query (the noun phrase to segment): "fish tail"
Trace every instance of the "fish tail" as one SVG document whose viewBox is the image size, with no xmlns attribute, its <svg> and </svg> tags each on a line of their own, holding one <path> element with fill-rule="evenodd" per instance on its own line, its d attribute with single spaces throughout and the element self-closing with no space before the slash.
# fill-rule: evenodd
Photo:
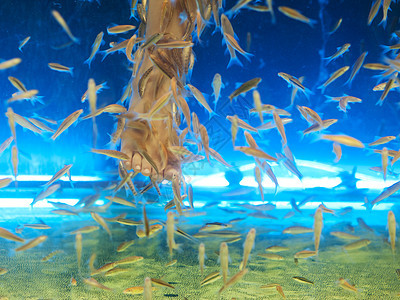
<svg viewBox="0 0 400 300">
<path fill-rule="evenodd" d="M 108 53 L 105 49 L 104 51 L 99 51 L 99 52 L 103 57 L 102 56 L 102 61 L 106 60 L 104 59 L 109 55 L 109 51 Z"/>
<path fill-rule="evenodd" d="M 90 70 L 90 65 L 92 60 L 93 60 L 94 57 L 89 57 L 88 59 L 84 61 L 84 64 L 88 64 Z"/>
<path fill-rule="evenodd" d="M 314 29 L 314 26 L 319 22 L 316 20 L 310 19 L 308 23 L 312 29 L 313 27 Z"/>
<path fill-rule="evenodd" d="M 73 42 L 79 45 L 80 45 L 80 39 L 75 37 L 73 37 L 72 40 Z"/>
<path fill-rule="evenodd" d="M 386 53 L 390 51 L 390 49 L 391 51 L 390 46 L 385 45 L 381 45 L 379 46 L 383 49 L 383 53 Z"/>
<path fill-rule="evenodd" d="M 316 88 L 321 89 L 321 94 L 324 94 L 326 87 L 326 86 L 322 84 L 323 85 L 321 85 L 318 87 Z"/>
<path fill-rule="evenodd" d="M 378 25 L 378 26 L 382 25 L 385 30 L 387 23 L 387 19 L 385 18 L 383 18 L 379 24 Z"/>
<path fill-rule="evenodd" d="M 227 69 L 234 65 L 239 65 L 237 66 L 243 67 L 243 65 L 237 57 L 235 56 L 236 57 L 231 57 L 227 67 Z"/>
</svg>

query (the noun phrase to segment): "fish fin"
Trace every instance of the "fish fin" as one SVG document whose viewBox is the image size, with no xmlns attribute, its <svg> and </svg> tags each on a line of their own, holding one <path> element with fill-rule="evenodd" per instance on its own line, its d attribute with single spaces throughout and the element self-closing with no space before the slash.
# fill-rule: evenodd
<svg viewBox="0 0 400 300">
<path fill-rule="evenodd" d="M 316 20 L 310 19 L 308 23 L 312 29 L 313 27 L 314 29 L 314 26 L 319 22 Z"/>
<path fill-rule="evenodd" d="M 231 57 L 227 67 L 227 69 L 234 65 L 239 65 L 237 66 L 243 67 L 243 65 L 238 58 L 239 57 Z"/>
<path fill-rule="evenodd" d="M 99 52 L 103 57 L 102 56 L 102 61 L 106 60 L 105 59 L 110 53 L 107 52 L 107 50 L 102 50 L 104 51 L 99 51 Z"/>
<path fill-rule="evenodd" d="M 90 68 L 91 61 L 95 58 L 94 57 L 90 58 L 90 56 L 88 59 L 84 61 L 84 64 L 88 64 L 89 68 Z"/>
<path fill-rule="evenodd" d="M 382 19 L 380 23 L 379 22 L 378 26 L 382 25 L 385 30 L 387 23 L 387 19 Z"/>
</svg>

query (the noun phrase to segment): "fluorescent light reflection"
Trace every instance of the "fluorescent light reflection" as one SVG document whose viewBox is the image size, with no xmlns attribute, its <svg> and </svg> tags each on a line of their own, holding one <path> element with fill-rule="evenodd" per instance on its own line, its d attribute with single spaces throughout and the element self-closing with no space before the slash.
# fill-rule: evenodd
<svg viewBox="0 0 400 300">
<path fill-rule="evenodd" d="M 45 182 L 50 180 L 53 176 L 54 175 L 18 175 L 17 180 L 20 181 L 43 181 Z M 71 176 L 72 181 L 81 182 L 99 181 L 104 180 L 100 177 L 96 176 L 81 176 L 77 175 L 79 176 Z M 0 178 L 13 178 L 13 180 L 15 180 L 15 176 L 5 175 L 0 175 Z M 68 176 L 64 176 L 59 179 L 59 180 L 64 181 L 69 181 L 69 180 Z"/>
<path fill-rule="evenodd" d="M 225 187 L 229 185 L 229 183 L 224 177 L 224 173 L 217 173 L 219 174 L 207 175 L 194 175 L 185 177 L 185 179 L 187 178 L 190 183 L 193 187 L 205 187 L 209 188 L 216 187 Z"/>
<path fill-rule="evenodd" d="M 3 208 L 25 208 L 29 207 L 33 200 L 33 198 L 0 198 L 0 207 Z M 50 199 L 40 201 L 38 202 L 34 205 L 33 209 L 42 208 L 49 208 L 56 209 L 52 204 L 48 203 L 49 202 L 47 201 L 67 204 L 73 206 L 77 204 L 80 199 L 74 198 L 48 198 Z M 96 205 L 100 206 L 105 204 L 104 200 L 100 199 L 96 201 L 94 205 Z"/>
</svg>

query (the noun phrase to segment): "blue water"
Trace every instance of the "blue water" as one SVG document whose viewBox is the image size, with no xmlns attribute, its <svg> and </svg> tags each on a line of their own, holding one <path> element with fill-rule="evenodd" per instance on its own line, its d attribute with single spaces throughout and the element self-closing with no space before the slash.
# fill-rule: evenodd
<svg viewBox="0 0 400 300">
<path fill-rule="evenodd" d="M 376 105 L 382 92 L 372 91 L 374 86 L 389 79 L 381 77 L 381 72 L 361 68 L 351 85 L 345 83 L 350 75 L 350 71 L 327 87 L 323 93 L 318 87 L 325 82 L 334 71 L 346 65 L 351 67 L 364 50 L 368 52 L 364 63 L 384 63 L 384 56 L 395 60 L 398 50 L 384 54 L 382 46 L 398 44 L 399 38 L 392 38 L 399 29 L 399 1 L 392 1 L 385 26 L 379 24 L 382 18 L 382 6 L 371 26 L 366 25 L 371 1 L 277 1 L 273 3 L 276 23 L 269 12 L 259 12 L 243 8 L 230 18 L 238 44 L 250 54 L 248 59 L 237 53 L 241 66 L 234 64 L 228 68 L 229 55 L 221 33 L 211 17 L 199 40 L 194 36 L 195 65 L 187 81 L 202 92 L 211 107 L 215 105 L 211 83 L 215 74 L 220 72 L 224 86 L 213 117 L 192 97 L 186 97 L 190 110 L 196 113 L 208 132 L 211 148 L 216 149 L 233 168 L 227 168 L 212 158 L 210 165 L 206 160 L 183 166 L 182 173 L 194 189 L 194 211 L 178 218 L 178 226 L 193 236 L 207 222 L 229 223 L 232 219 L 243 218 L 230 229 L 240 233 L 243 240 L 232 245 L 233 252 L 231 276 L 237 272 L 242 254 L 242 244 L 250 228 L 257 228 L 256 246 L 250 263 L 249 288 L 232 289 L 229 296 L 241 299 L 279 299 L 279 294 L 259 294 L 254 286 L 280 281 L 290 299 L 380 299 L 393 297 L 400 287 L 394 271 L 399 268 L 397 255 L 392 256 L 388 242 L 387 217 L 389 209 L 399 216 L 398 195 L 394 194 L 370 210 L 363 206 L 367 198 L 370 202 L 387 187 L 398 181 L 399 163 L 389 164 L 387 179 L 368 168 L 382 166 L 381 155 L 373 149 L 399 150 L 399 117 L 398 88 L 390 90 L 382 106 Z M 2 277 L 8 285 L 0 284 L 0 296 L 15 300 L 33 297 L 76 299 L 80 297 L 99 299 L 123 298 L 122 290 L 132 285 L 142 285 L 145 276 L 167 276 L 169 281 L 178 283 L 178 291 L 154 293 L 157 300 L 175 296 L 180 299 L 218 299 L 217 292 L 222 283 L 204 290 L 197 284 L 205 277 L 198 274 L 197 242 L 178 237 L 184 251 L 173 255 L 181 264 L 170 278 L 161 271 L 169 260 L 165 230 L 153 239 L 139 239 L 132 228 L 114 223 L 110 225 L 117 238 L 106 244 L 99 241 L 109 240 L 105 230 L 97 231 L 84 247 L 84 270 L 77 272 L 73 238 L 67 233 L 82 226 L 96 224 L 86 211 L 72 217 L 55 215 L 50 212 L 54 208 L 45 199 L 32 209 L 29 205 L 50 178 L 66 164 L 72 164 L 72 185 L 65 175 L 60 182 L 61 188 L 48 199 L 73 205 L 85 196 L 102 193 L 92 208 L 106 204 L 107 186 L 119 182 L 116 160 L 92 154 L 92 121 L 80 119 L 53 142 L 50 134 L 38 135 L 17 125 L 19 160 L 17 181 L 0 190 L 0 226 L 14 232 L 24 224 L 44 222 L 53 228 L 45 233 L 50 237 L 44 245 L 24 253 L 15 253 L 17 243 L 1 239 L 0 267 L 10 270 Z M 139 27 L 139 17 L 130 18 L 130 1 L 66 1 L 22 1 L 2 0 L 0 4 L 0 62 L 19 56 L 23 62 L 15 67 L 0 71 L 0 144 L 11 135 L 5 113 L 9 107 L 24 117 L 42 116 L 57 121 L 57 125 L 73 111 L 84 109 L 83 117 L 89 113 L 89 102 L 81 103 L 81 97 L 87 88 L 88 79 L 93 78 L 97 84 L 106 81 L 108 87 L 97 94 L 97 107 L 118 103 L 131 76 L 130 66 L 124 53 L 114 53 L 104 58 L 98 53 L 89 66 L 83 62 L 89 57 L 94 39 L 100 31 L 106 32 L 100 50 L 109 49 L 109 42 L 120 42 L 131 37 L 134 32 L 108 36 L 106 28 L 118 24 L 131 24 Z M 264 203 L 274 204 L 275 208 L 260 215 L 250 215 L 255 211 L 240 205 L 262 205 L 258 186 L 254 178 L 254 159 L 232 149 L 231 124 L 225 116 L 235 115 L 252 126 L 261 125 L 258 115 L 248 113 L 254 105 L 251 90 L 230 102 L 228 96 L 242 83 L 256 77 L 263 78 L 257 88 L 263 104 L 270 104 L 290 112 L 293 121 L 285 126 L 288 145 L 295 158 L 302 180 L 290 173 L 282 163 L 271 163 L 279 184 L 277 188 L 263 173 Z M 112 295 L 88 288 L 81 281 L 91 275 L 86 265 L 90 255 L 97 250 L 99 258 L 96 267 L 116 259 L 115 249 L 119 243 L 133 238 L 139 244 L 131 254 L 146 257 L 138 274 L 113 281 L 98 280 L 118 291 Z M 281 233 L 288 226 L 313 226 L 315 209 L 322 203 L 336 214 L 324 213 L 323 237 L 320 249 L 322 256 L 302 262 L 300 275 L 315 280 L 315 290 L 306 292 L 285 276 L 298 268 L 293 262 L 293 253 L 314 247 L 312 233 L 291 239 Z M 342 146 L 343 157 L 335 164 L 331 141 L 321 140 L 321 133 L 301 134 L 309 125 L 301 116 L 295 105 L 310 107 L 324 119 L 339 120 L 322 134 L 347 134 L 367 144 L 383 136 L 397 136 L 387 144 L 362 149 Z M 140 221 L 142 217 L 141 205 L 146 202 L 149 219 L 166 222 L 164 205 L 174 197 L 170 183 L 162 182 L 160 197 L 154 188 L 136 198 L 121 190 L 118 195 L 136 203 L 139 208 L 131 210 L 114 203 L 102 216 L 112 217 L 126 211 L 128 217 Z M 343 243 L 328 235 L 330 231 L 349 231 L 353 227 L 355 235 L 372 240 L 371 245 L 349 255 L 342 250 Z M 28 89 L 38 89 L 43 103 L 24 101 L 8 104 L 6 100 L 16 91 L 7 79 L 8 75 L 20 79 Z M 261 149 L 273 156 L 282 152 L 281 136 L 276 128 L 252 134 Z M 270 269 L 256 253 L 273 244 L 284 244 L 291 248 L 282 268 L 273 261 Z M 104 149 L 109 147 L 110 135 L 115 129 L 116 119 L 106 113 L 96 117 L 99 133 L 95 148 Z M 308 98 L 298 91 L 293 107 L 289 107 L 292 88 L 278 75 L 279 71 L 305 78 L 303 83 L 312 93 Z M 42 286 L 31 284 L 29 295 L 18 285 L 9 285 L 16 280 L 15 268 L 22 271 L 19 283 L 31 280 L 36 269 L 45 274 L 57 274 L 57 280 L 44 277 Z M 217 251 L 222 240 L 210 238 L 205 240 L 209 267 L 219 271 Z M 350 103 L 346 113 L 338 109 L 337 103 L 327 102 L 327 96 L 351 95 L 362 99 L 362 103 Z M 317 23 L 313 26 L 289 18 L 277 10 L 280 5 L 296 9 Z M 13 144 L 0 154 L 0 178 L 12 177 L 11 148 Z M 53 9 L 59 11 L 80 43 L 64 46 L 71 41 L 50 13 Z M 53 250 L 62 249 L 65 253 L 44 271 L 39 259 Z M 347 278 L 362 290 L 357 294 L 341 290 L 335 282 L 341 277 Z M 334 54 L 344 43 L 351 43 L 350 51 L 328 64 L 323 58 Z M 294 198 L 297 203 L 312 196 L 312 200 L 289 218 L 285 218 L 293 209 L 289 202 Z M 52 61 L 73 68 L 73 75 L 54 71 L 47 66 Z M 148 177 L 138 175 L 134 182 L 139 191 L 149 183 Z M 27 240 L 41 235 L 31 229 L 25 229 L 20 235 Z M 239 129 L 235 145 L 247 146 L 243 129 Z M 360 217 L 375 230 L 373 234 L 362 229 L 356 221 Z M 225 1 L 220 13 L 227 13 L 237 1 Z M 340 17 L 344 20 L 336 32 L 330 35 L 329 31 Z M 78 290 L 68 285 L 71 276 L 78 278 Z M 20 52 L 17 47 L 27 35 L 32 37 Z M 324 269 L 318 279 L 320 265 L 332 265 L 331 271 Z M 185 278 L 191 278 L 190 293 L 183 282 Z M 264 122 L 272 120 L 272 114 L 264 114 Z M 255 5 L 265 5 L 264 1 L 250 1 Z M 342 214 L 345 207 L 351 207 L 350 213 Z M 371 274 L 368 263 L 378 270 Z M 373 286 L 379 280 L 382 288 Z M 197 147 L 187 145 L 193 152 Z M 184 121 L 179 130 L 186 128 Z"/>
</svg>

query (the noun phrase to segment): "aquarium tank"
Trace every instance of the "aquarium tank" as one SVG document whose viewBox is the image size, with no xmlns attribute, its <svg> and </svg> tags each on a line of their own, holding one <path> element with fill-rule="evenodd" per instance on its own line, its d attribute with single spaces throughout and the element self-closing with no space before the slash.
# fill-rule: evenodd
<svg viewBox="0 0 400 300">
<path fill-rule="evenodd" d="M 0 253 L 0 299 L 366 299 L 394 299 L 400 296 L 400 264 L 396 234 L 399 216 L 400 132 L 399 78 L 400 66 L 400 2 L 395 0 L 85 0 L 1 0 L 0 5 Z"/>
</svg>

